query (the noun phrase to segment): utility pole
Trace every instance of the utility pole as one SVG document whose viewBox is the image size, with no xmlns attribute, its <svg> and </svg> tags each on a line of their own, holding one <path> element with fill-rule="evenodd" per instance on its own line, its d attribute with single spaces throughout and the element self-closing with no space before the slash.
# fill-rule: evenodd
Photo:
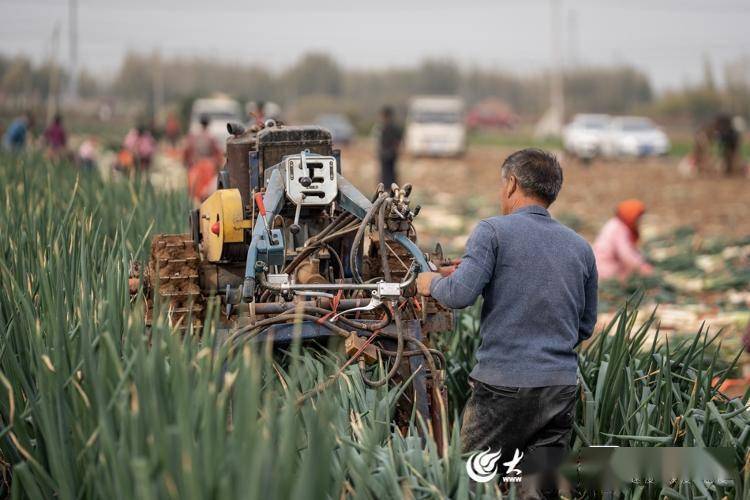
<svg viewBox="0 0 750 500">
<path fill-rule="evenodd" d="M 578 36 L 578 13 L 576 9 L 570 9 L 568 12 L 568 16 L 567 20 L 568 24 L 567 28 L 568 48 L 568 59 L 566 65 L 568 69 L 577 67 L 579 63 L 578 58 L 578 48 L 579 43 Z"/>
<path fill-rule="evenodd" d="M 70 73 L 69 77 L 68 98 L 70 103 L 75 103 L 78 98 L 78 4 L 78 0 L 69 0 L 69 10 L 68 14 L 69 28 L 69 69 Z"/>
<path fill-rule="evenodd" d="M 551 49 L 553 70 L 551 85 L 551 92 L 550 97 L 551 107 L 556 110 L 557 117 L 559 121 L 559 130 L 563 126 L 564 106 L 562 50 L 563 41 L 562 32 L 562 20 L 560 4 L 560 0 L 551 0 L 551 37 L 552 45 Z"/>
<path fill-rule="evenodd" d="M 49 76 L 47 102 L 47 112 L 46 121 L 50 122 L 52 118 L 58 110 L 58 101 L 60 92 L 58 63 L 57 59 L 60 36 L 60 26 L 58 21 L 54 27 L 51 42 L 51 49 L 49 59 Z"/>
<path fill-rule="evenodd" d="M 563 66 L 562 61 L 562 25 L 560 0 L 550 0 L 550 27 L 551 57 L 549 107 L 535 127 L 534 135 L 539 138 L 559 137 L 562 132 L 564 116 Z"/>
<path fill-rule="evenodd" d="M 164 105 L 164 96 L 165 92 L 164 85 L 164 80 L 161 50 L 156 50 L 153 55 L 152 60 L 152 99 L 153 105 L 152 116 L 152 120 L 156 121 Z"/>
</svg>

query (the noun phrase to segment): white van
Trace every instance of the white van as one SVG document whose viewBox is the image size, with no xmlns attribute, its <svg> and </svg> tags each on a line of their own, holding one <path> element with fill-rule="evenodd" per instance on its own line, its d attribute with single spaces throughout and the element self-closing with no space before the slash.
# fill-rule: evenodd
<svg viewBox="0 0 750 500">
<path fill-rule="evenodd" d="M 210 98 L 203 98 L 195 100 L 192 106 L 190 122 L 190 132 L 194 133 L 200 131 L 201 127 L 200 121 L 203 116 L 208 117 L 210 121 L 208 128 L 210 134 L 218 141 L 221 148 L 225 148 L 226 139 L 230 136 L 227 127 L 227 123 L 231 122 L 244 123 L 242 109 L 239 103 L 233 99 L 225 96 L 218 96 Z"/>
<path fill-rule="evenodd" d="M 407 117 L 405 140 L 405 145 L 407 152 L 415 156 L 460 156 L 466 151 L 466 128 L 464 120 L 464 101 L 458 96 L 419 96 L 411 100 Z"/>
</svg>

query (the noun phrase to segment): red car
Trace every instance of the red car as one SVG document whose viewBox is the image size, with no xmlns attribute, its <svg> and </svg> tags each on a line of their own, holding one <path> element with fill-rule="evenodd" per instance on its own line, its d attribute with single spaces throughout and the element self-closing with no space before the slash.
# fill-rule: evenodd
<svg viewBox="0 0 750 500">
<path fill-rule="evenodd" d="M 518 117 L 513 111 L 511 107 L 502 100 L 489 98 L 479 102 L 470 109 L 466 116 L 466 124 L 470 129 L 483 128 L 497 128 L 506 129 L 513 128 L 518 122 Z"/>
</svg>

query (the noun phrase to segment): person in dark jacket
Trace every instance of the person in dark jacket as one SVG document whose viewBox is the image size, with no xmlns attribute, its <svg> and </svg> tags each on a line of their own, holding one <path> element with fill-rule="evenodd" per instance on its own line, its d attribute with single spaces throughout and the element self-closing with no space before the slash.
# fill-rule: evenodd
<svg viewBox="0 0 750 500">
<path fill-rule="evenodd" d="M 64 154 L 67 144 L 67 135 L 63 123 L 62 116 L 59 114 L 55 114 L 52 121 L 45 130 L 43 136 L 47 149 L 48 155 L 52 157 L 59 157 Z"/>
<path fill-rule="evenodd" d="M 732 118 L 728 115 L 722 114 L 716 117 L 714 124 L 715 136 L 719 149 L 722 170 L 725 175 L 733 175 L 739 166 L 740 160 L 739 156 L 741 136 L 735 127 Z"/>
<path fill-rule="evenodd" d="M 385 106 L 381 111 L 381 122 L 377 130 L 377 152 L 380 165 L 380 173 L 381 181 L 387 190 L 392 184 L 397 182 L 397 162 L 400 146 L 402 139 L 402 129 L 395 121 L 393 109 L 389 106 Z"/>
<path fill-rule="evenodd" d="M 471 373 L 472 393 L 462 416 L 461 440 L 464 451 L 503 451 L 499 463 L 511 463 L 507 471 L 500 465 L 501 476 L 518 468 L 522 473 L 521 498 L 557 498 L 557 489 L 552 471 L 567 455 L 574 417 L 577 392 L 577 346 L 592 334 L 597 318 L 597 268 L 592 248 L 582 237 L 550 216 L 548 208 L 555 200 L 562 186 L 562 170 L 555 156 L 539 149 L 524 149 L 509 156 L 502 165 L 500 187 L 503 215 L 480 221 L 469 238 L 463 258 L 453 273 L 421 273 L 417 280 L 418 291 L 451 308 L 463 308 L 473 304 L 480 295 L 484 298 L 481 314 L 481 344 L 476 354 L 477 363 Z M 517 455 L 523 455 L 520 464 L 512 468 Z"/>
</svg>

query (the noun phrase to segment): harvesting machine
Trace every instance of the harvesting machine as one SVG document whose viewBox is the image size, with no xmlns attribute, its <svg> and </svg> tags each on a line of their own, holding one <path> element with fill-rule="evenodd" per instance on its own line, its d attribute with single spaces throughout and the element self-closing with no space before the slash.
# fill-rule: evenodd
<svg viewBox="0 0 750 500">
<path fill-rule="evenodd" d="M 210 301 L 220 310 L 218 322 L 223 337 L 230 343 L 271 340 L 276 344 L 287 344 L 297 335 L 304 341 L 326 341 L 339 337 L 350 362 L 358 362 L 369 385 L 411 380 L 397 408 L 397 419 L 404 423 L 414 410 L 430 424 L 439 440 L 445 399 L 443 377 L 444 357 L 430 347 L 429 334 L 452 329 L 453 314 L 433 300 L 416 295 L 415 277 L 420 271 L 434 269 L 444 261 L 439 247 L 431 254 L 424 254 L 416 244 L 416 234 L 412 222 L 420 207 L 410 207 L 411 185 L 380 187 L 368 199 L 343 176 L 341 152 L 332 148 L 331 132 L 316 126 L 285 126 L 269 120 L 265 125 L 248 129 L 230 123 L 224 170 L 219 173 L 217 190 L 190 214 L 190 234 L 158 235 L 153 240 L 150 262 L 144 276 L 147 293 L 147 323 L 152 322 L 155 309 L 166 309 L 171 325 L 190 334 L 199 332 Z M 387 372 L 377 380 L 368 379 L 369 365 L 379 366 L 381 360 Z"/>
</svg>

